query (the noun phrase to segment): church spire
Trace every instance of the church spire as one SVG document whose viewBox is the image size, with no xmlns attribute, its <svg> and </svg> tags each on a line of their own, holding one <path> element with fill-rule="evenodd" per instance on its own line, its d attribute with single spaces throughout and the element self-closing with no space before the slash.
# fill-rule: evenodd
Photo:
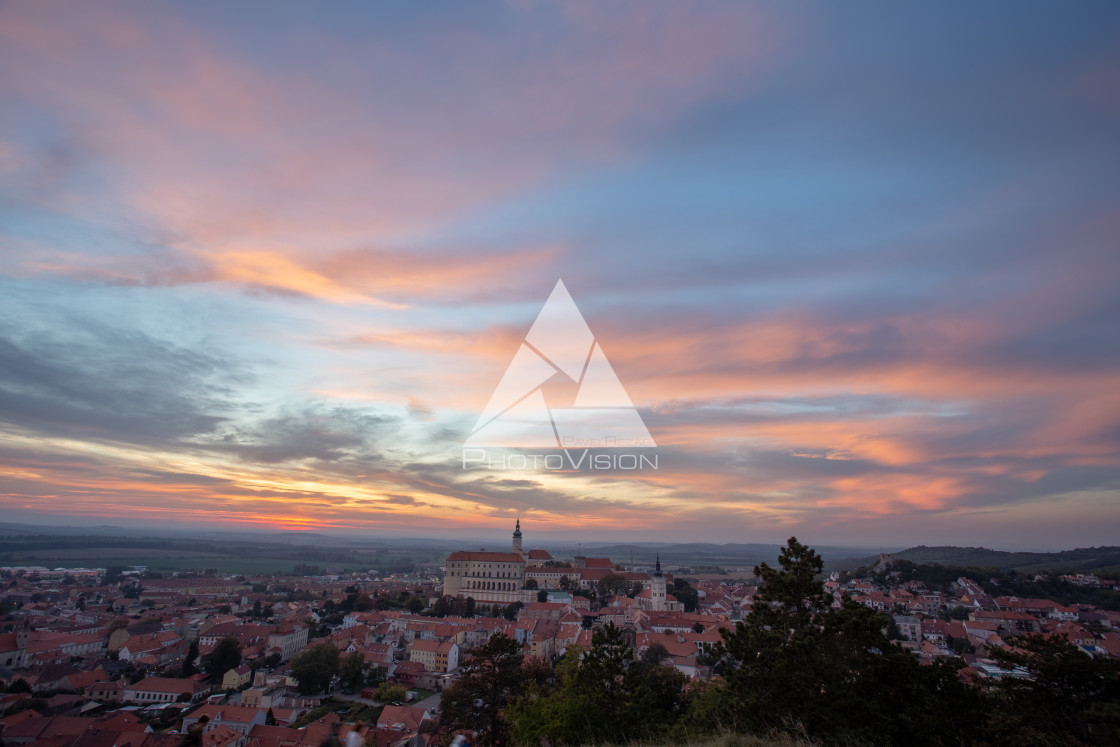
<svg viewBox="0 0 1120 747">
<path fill-rule="evenodd" d="M 659 556 L 659 551 L 656 555 L 655 576 L 657 577 L 661 577 L 662 573 L 660 561 Z"/>
<path fill-rule="evenodd" d="M 520 529 L 520 522 L 518 517 L 512 537 L 512 549 L 514 553 L 521 554 L 523 550 L 522 539 L 522 533 Z"/>
</svg>

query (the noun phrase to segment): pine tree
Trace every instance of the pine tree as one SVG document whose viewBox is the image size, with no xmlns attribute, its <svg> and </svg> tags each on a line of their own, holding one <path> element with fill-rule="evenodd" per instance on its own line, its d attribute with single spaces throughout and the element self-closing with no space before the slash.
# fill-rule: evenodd
<svg viewBox="0 0 1120 747">
<path fill-rule="evenodd" d="M 727 633 L 713 651 L 726 682 L 721 701 L 714 702 L 712 711 L 725 726 L 758 734 L 774 729 L 803 728 L 810 736 L 831 742 L 930 744 L 956 743 L 980 724 L 980 705 L 977 694 L 962 684 L 956 674 L 960 661 L 921 667 L 916 657 L 888 640 L 885 634 L 889 621 L 886 615 L 846 600 L 835 609 L 819 577 L 824 563 L 816 552 L 791 537 L 779 557 L 779 569 L 763 564 L 754 571 L 763 580 L 747 619 Z"/>
<path fill-rule="evenodd" d="M 198 639 L 193 639 L 190 644 L 188 651 L 181 666 L 180 677 L 188 677 L 194 674 L 197 670 L 195 662 L 199 654 L 199 650 Z"/>
<path fill-rule="evenodd" d="M 479 732 L 483 744 L 503 745 L 508 742 L 508 732 L 502 715 L 511 699 L 519 690 L 525 676 L 521 669 L 523 657 L 516 641 L 502 634 L 491 637 L 487 643 L 470 651 L 465 660 L 459 680 L 444 691 L 441 697 L 442 718 L 454 729 L 469 729 Z"/>
</svg>

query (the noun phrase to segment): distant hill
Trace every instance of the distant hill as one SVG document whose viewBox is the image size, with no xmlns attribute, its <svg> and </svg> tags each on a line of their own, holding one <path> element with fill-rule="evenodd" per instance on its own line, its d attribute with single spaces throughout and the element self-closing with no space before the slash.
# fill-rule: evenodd
<svg viewBox="0 0 1120 747">
<path fill-rule="evenodd" d="M 1114 546 L 1083 548 L 1052 553 L 999 551 L 980 547 L 928 546 L 917 546 L 892 554 L 893 558 L 902 559 L 921 564 L 931 564 L 936 563 L 949 566 L 991 568 L 1003 571 L 1013 570 L 1023 573 L 1047 571 L 1092 572 L 1113 575 L 1120 575 L 1120 547 Z M 846 558 L 832 564 L 836 570 L 848 570 L 877 563 L 877 557 Z"/>
</svg>

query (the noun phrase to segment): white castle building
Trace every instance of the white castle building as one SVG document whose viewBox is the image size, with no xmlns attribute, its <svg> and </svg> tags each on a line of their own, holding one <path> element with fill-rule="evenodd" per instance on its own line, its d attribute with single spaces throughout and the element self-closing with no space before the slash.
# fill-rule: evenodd
<svg viewBox="0 0 1120 747">
<path fill-rule="evenodd" d="M 463 598 L 472 597 L 477 603 L 508 605 L 515 602 L 530 604 L 537 601 L 538 591 L 568 588 L 594 589 L 603 576 L 616 572 L 609 559 L 577 556 L 572 564 L 555 562 L 549 553 L 543 550 L 523 551 L 523 537 L 518 519 L 515 527 L 510 552 L 474 551 L 459 551 L 451 553 L 446 559 L 443 595 Z M 635 600 L 635 604 L 648 611 L 671 611 L 683 607 L 668 592 L 658 556 L 655 572 L 652 577 L 641 574 L 623 574 L 645 587 Z M 527 582 L 532 582 L 533 588 L 525 588 Z"/>
<path fill-rule="evenodd" d="M 507 605 L 514 602 L 531 603 L 537 601 L 537 589 L 525 589 L 526 569 L 530 562 L 523 554 L 522 535 L 518 519 L 512 538 L 511 552 L 465 551 L 452 552 L 447 558 L 444 585 L 444 594 L 456 597 L 472 597 L 479 603 Z M 537 555 L 541 551 L 532 551 L 530 555 Z"/>
</svg>

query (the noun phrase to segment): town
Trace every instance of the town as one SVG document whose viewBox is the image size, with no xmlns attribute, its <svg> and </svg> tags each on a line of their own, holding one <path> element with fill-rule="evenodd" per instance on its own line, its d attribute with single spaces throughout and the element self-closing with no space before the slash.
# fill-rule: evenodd
<svg viewBox="0 0 1120 747">
<path fill-rule="evenodd" d="M 102 569 L 2 566 L 0 666 L 0 739 L 8 745 L 125 745 L 151 747 L 189 743 L 212 747 L 280 747 L 327 744 L 331 739 L 379 746 L 445 744 L 453 725 L 441 722 L 441 694 L 455 685 L 472 653 L 500 635 L 514 642 L 525 659 L 550 669 L 573 651 L 588 651 L 597 631 L 612 627 L 627 644 L 631 658 L 678 671 L 690 684 L 713 678 L 713 647 L 751 613 L 760 579 L 721 580 L 685 567 L 586 556 L 555 558 L 545 550 L 525 549 L 519 520 L 508 551 L 453 551 L 442 567 L 392 574 L 229 575 L 192 572 L 158 573 L 142 567 Z M 889 637 L 923 663 L 959 659 L 958 677 L 973 684 L 1027 676 L 1024 671 L 1001 664 L 992 654 L 1013 647 L 1014 637 L 1030 633 L 1063 638 L 1088 658 L 1120 658 L 1120 612 L 1085 604 L 989 593 L 984 580 L 940 570 L 940 577 L 921 580 L 922 568 L 881 554 L 875 566 L 829 575 L 823 585 L 837 609 L 846 600 L 886 615 Z M 1116 580 L 1070 573 L 1051 580 L 1072 589 L 1120 590 Z"/>
</svg>

